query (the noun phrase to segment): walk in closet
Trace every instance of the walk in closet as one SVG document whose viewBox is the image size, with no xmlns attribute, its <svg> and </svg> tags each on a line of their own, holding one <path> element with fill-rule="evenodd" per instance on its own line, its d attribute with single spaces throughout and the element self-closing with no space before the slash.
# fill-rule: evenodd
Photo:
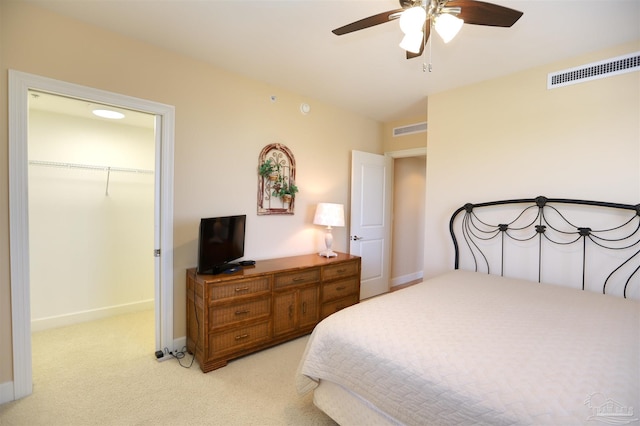
<svg viewBox="0 0 640 426">
<path fill-rule="evenodd" d="M 155 154 L 154 117 L 150 115 L 138 121 L 110 120 L 91 116 L 94 105 L 83 101 L 61 98 L 48 94 L 33 92 L 29 101 L 28 173 L 29 191 L 29 241 L 32 331 L 67 325 L 121 313 L 154 308 L 154 176 Z"/>
</svg>

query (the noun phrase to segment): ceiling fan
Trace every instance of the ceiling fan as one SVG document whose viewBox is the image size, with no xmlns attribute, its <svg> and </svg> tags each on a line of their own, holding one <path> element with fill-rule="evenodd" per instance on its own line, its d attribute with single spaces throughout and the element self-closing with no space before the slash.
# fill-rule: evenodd
<svg viewBox="0 0 640 426">
<path fill-rule="evenodd" d="M 502 27 L 510 27 L 524 14 L 519 11 L 494 4 L 475 0 L 399 0 L 401 8 L 388 11 L 365 18 L 333 30 L 332 32 L 339 36 L 394 20 L 399 18 L 401 30 L 406 34 L 399 46 L 406 50 L 407 59 L 421 56 L 433 27 L 446 43 L 452 39 L 460 29 L 463 23 L 479 25 Z"/>
</svg>

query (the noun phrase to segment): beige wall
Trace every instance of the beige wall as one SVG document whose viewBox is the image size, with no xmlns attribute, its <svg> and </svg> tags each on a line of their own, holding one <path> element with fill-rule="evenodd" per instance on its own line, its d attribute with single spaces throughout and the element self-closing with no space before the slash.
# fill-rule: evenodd
<svg viewBox="0 0 640 426">
<path fill-rule="evenodd" d="M 398 158 L 394 160 L 393 205 L 393 221 L 391 265 L 390 269 L 391 277 L 391 285 L 400 285 L 421 278 L 423 274 L 424 260 L 424 228 L 426 173 L 426 159 L 424 155 L 415 157 Z"/>
<path fill-rule="evenodd" d="M 504 78 L 484 82 L 431 96 L 429 100 L 429 147 L 427 163 L 425 267 L 425 279 L 453 267 L 453 250 L 446 225 L 452 212 L 464 203 L 539 196 L 596 200 L 634 204 L 640 202 L 640 73 L 635 72 L 550 90 L 545 87 L 548 73 L 640 50 L 640 40 L 625 45 L 514 74 Z"/>
<path fill-rule="evenodd" d="M 392 286 L 399 285 L 421 278 L 423 274 L 423 263 L 424 245 L 423 240 L 424 224 L 425 158 L 423 154 L 411 157 L 394 158 L 393 215 L 390 273 Z M 393 136 L 393 128 L 415 124 L 428 121 L 426 108 L 423 114 L 389 122 L 383 124 L 383 145 L 385 153 L 397 153 L 403 151 L 419 149 L 425 149 L 427 145 L 428 132 L 408 134 L 396 137 Z"/>
<path fill-rule="evenodd" d="M 238 213 L 248 214 L 246 256 L 257 259 L 317 251 L 322 245 L 322 234 L 311 224 L 314 206 L 322 201 L 348 204 L 350 153 L 353 149 L 378 153 L 383 153 L 380 124 L 369 119 L 266 84 L 246 79 L 201 62 L 56 15 L 44 10 L 17 2 L 2 0 L 0 4 L 0 69 L 1 75 L 0 128 L 7 129 L 7 70 L 11 69 L 171 105 L 176 107 L 174 202 L 174 335 L 179 338 L 185 334 L 184 284 L 185 269 L 195 266 L 198 222 L 201 217 Z M 264 145 L 275 142 L 284 143 L 293 151 L 297 164 L 297 183 L 300 189 L 294 216 L 256 216 L 257 165 L 259 152 Z M 7 136 L 6 129 L 0 136 L 0 298 L 0 384 L 12 381 L 11 314 L 10 310 Z M 343 251 L 348 249 L 347 228 L 334 230 L 334 248 Z M 301 115 L 298 105 L 308 102 L 312 108 L 310 115 Z M 276 103 L 271 101 L 272 94 L 277 97 Z"/>
</svg>

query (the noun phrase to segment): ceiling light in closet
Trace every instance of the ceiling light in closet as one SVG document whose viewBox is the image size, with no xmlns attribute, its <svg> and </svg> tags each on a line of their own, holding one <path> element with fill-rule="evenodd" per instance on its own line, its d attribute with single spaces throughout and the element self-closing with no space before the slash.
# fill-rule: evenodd
<svg viewBox="0 0 640 426">
<path fill-rule="evenodd" d="M 125 117 L 126 116 L 122 113 L 116 111 L 103 109 L 96 109 L 92 111 L 94 115 L 104 118 L 113 119 L 121 119 Z"/>
</svg>

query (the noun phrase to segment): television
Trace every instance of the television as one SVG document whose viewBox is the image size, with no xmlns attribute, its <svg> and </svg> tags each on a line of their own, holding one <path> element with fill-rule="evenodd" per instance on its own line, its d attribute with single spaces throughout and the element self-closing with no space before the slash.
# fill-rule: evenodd
<svg viewBox="0 0 640 426">
<path fill-rule="evenodd" d="M 199 232 L 197 274 L 217 274 L 238 266 L 238 265 L 231 262 L 244 256 L 245 233 L 246 221 L 246 215 L 231 216 L 207 218 L 202 218 L 200 222 Z"/>
</svg>

